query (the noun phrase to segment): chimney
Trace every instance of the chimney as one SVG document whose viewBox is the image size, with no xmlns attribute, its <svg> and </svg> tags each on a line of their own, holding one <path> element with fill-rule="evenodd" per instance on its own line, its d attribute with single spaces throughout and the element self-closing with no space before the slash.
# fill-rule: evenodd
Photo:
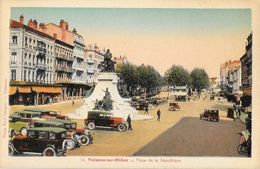
<svg viewBox="0 0 260 169">
<path fill-rule="evenodd" d="M 22 15 L 20 15 L 20 23 L 23 24 L 24 24 L 24 16 Z"/>
<path fill-rule="evenodd" d="M 60 23 L 60 28 L 63 30 L 68 30 L 68 23 L 63 20 L 61 20 Z"/>
<path fill-rule="evenodd" d="M 31 18 L 28 22 L 28 27 L 33 28 L 34 26 L 34 24 Z"/>
<path fill-rule="evenodd" d="M 45 33 L 46 31 L 46 27 L 44 23 L 40 23 L 39 26 L 39 30 Z"/>
<path fill-rule="evenodd" d="M 37 21 L 35 20 L 33 21 L 34 25 L 34 29 L 37 29 L 38 25 Z"/>
<path fill-rule="evenodd" d="M 75 34 L 77 34 L 77 32 L 75 28 L 74 28 L 72 32 Z"/>
<path fill-rule="evenodd" d="M 56 40 L 57 38 L 57 34 L 55 33 L 54 32 L 53 36 Z"/>
</svg>

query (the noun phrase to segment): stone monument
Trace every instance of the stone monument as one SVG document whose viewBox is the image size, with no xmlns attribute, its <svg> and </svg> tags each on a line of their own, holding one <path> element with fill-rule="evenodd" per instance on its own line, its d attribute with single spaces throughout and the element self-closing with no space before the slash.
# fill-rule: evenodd
<svg viewBox="0 0 260 169">
<path fill-rule="evenodd" d="M 99 67 L 101 71 L 95 80 L 95 87 L 92 94 L 88 97 L 84 99 L 84 105 L 82 106 L 73 113 L 68 116 L 71 118 L 78 119 L 82 119 L 87 118 L 87 111 L 92 110 L 101 110 L 110 111 L 113 115 L 118 117 L 122 117 L 126 120 L 128 115 L 130 114 L 132 119 L 135 120 L 151 119 L 153 117 L 146 115 L 140 115 L 136 109 L 130 106 L 130 99 L 122 98 L 119 94 L 117 86 L 119 79 L 115 72 L 114 63 L 111 59 L 112 59 L 112 55 L 108 49 L 104 56 L 104 60 Z"/>
</svg>

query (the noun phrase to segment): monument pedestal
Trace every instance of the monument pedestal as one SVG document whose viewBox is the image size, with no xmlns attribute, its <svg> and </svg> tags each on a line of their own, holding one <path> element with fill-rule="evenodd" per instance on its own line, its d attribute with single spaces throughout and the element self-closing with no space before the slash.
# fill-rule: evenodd
<svg viewBox="0 0 260 169">
<path fill-rule="evenodd" d="M 95 88 L 92 94 L 87 98 L 85 98 L 83 106 L 76 110 L 76 112 L 69 115 L 70 118 L 79 119 L 83 119 L 87 118 L 87 112 L 95 107 L 96 100 L 102 100 L 105 94 L 105 91 L 107 88 L 111 96 L 111 98 L 113 102 L 113 108 L 110 112 L 115 116 L 124 118 L 126 120 L 129 113 L 133 121 L 134 120 L 141 120 L 150 119 L 153 117 L 146 115 L 139 115 L 137 110 L 130 106 L 130 99 L 126 99 L 121 97 L 118 92 L 117 86 L 118 82 L 118 76 L 113 72 L 101 72 L 97 77 L 95 80 L 95 84 L 96 84 Z"/>
</svg>

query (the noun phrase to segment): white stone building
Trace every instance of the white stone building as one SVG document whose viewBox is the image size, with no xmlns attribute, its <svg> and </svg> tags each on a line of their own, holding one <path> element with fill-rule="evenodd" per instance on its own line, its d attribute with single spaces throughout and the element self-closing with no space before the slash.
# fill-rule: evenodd
<svg viewBox="0 0 260 169">
<path fill-rule="evenodd" d="M 20 22 L 15 21 L 11 19 L 10 28 L 10 41 L 9 45 L 10 51 L 9 49 L 10 55 L 10 80 L 15 81 L 21 81 L 42 83 L 51 84 L 54 82 L 54 38 L 53 38 L 32 28 L 37 25 L 37 22 L 30 20 L 28 26 L 23 24 L 23 16 L 20 17 Z"/>
</svg>

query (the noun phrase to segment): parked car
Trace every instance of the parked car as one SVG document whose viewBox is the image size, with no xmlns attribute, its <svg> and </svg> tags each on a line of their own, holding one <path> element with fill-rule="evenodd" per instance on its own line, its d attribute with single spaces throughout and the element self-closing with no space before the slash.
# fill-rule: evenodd
<svg viewBox="0 0 260 169">
<path fill-rule="evenodd" d="M 63 115 L 62 115 L 56 111 L 51 110 L 37 109 L 24 109 L 24 111 L 38 112 L 40 113 L 40 117 L 42 118 L 49 119 L 57 118 L 58 119 L 68 119 L 68 117 Z"/>
<path fill-rule="evenodd" d="M 57 127 L 66 129 L 66 135 L 68 138 L 72 138 L 74 141 L 80 145 L 88 145 L 93 142 L 93 137 L 90 132 L 86 129 L 81 128 L 77 128 L 77 123 L 73 121 L 69 120 L 57 119 L 47 119 L 49 120 L 41 121 L 36 121 L 31 123 L 30 126 L 33 127 Z M 75 144 L 71 143 L 70 149 L 73 149 L 75 146 Z"/>
<path fill-rule="evenodd" d="M 215 110 L 205 109 L 203 113 L 200 114 L 200 119 L 205 119 L 209 121 L 214 121 L 218 122 L 220 118 L 219 114 L 219 110 Z"/>
<path fill-rule="evenodd" d="M 29 128 L 29 126 L 30 122 L 36 120 L 40 120 L 40 113 L 36 112 L 24 111 L 17 111 L 9 116 L 9 125 L 10 137 L 11 137 L 16 133 L 20 133 L 22 135 L 26 135 L 27 128 Z"/>
<path fill-rule="evenodd" d="M 107 127 L 116 128 L 119 132 L 123 132 L 126 131 L 127 127 L 125 122 L 123 118 L 119 117 L 114 117 L 113 118 L 112 113 L 105 111 L 88 111 L 88 117 L 89 118 L 85 119 L 85 125 L 91 130 L 95 129 L 96 126 L 103 127 Z"/>
<path fill-rule="evenodd" d="M 23 136 L 19 135 L 14 137 L 14 138 L 9 141 L 9 155 L 21 154 L 26 152 L 31 153 L 39 153 L 43 155 L 44 156 L 56 156 L 63 155 L 66 151 L 67 141 L 66 134 L 66 130 L 61 128 L 55 128 L 52 127 L 48 128 L 32 128 L 27 130 L 27 135 Z"/>
<path fill-rule="evenodd" d="M 168 106 L 169 111 L 179 111 L 180 109 L 180 108 L 179 104 L 175 102 L 171 102 L 170 104 L 169 102 L 169 108 Z"/>
</svg>

